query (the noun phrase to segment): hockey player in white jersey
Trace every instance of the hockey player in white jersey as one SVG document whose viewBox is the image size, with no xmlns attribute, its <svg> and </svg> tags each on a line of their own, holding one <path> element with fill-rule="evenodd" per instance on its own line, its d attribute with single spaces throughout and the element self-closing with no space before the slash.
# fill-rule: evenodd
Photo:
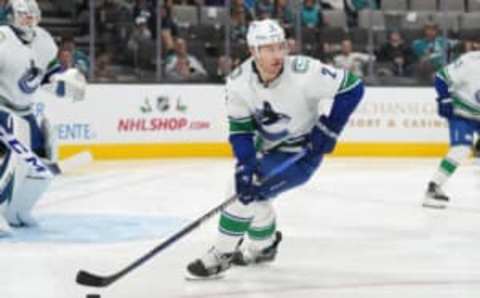
<svg viewBox="0 0 480 298">
<path fill-rule="evenodd" d="M 466 160 L 471 153 L 472 145 L 474 141 L 474 134 L 480 133 L 480 51 L 475 51 L 463 55 L 455 61 L 442 69 L 436 74 L 435 81 L 435 87 L 437 94 L 438 114 L 448 121 L 450 138 L 450 148 L 447 154 L 442 160 L 437 170 L 428 184 L 426 194 L 423 203 L 423 207 L 441 208 L 445 208 L 450 198 L 443 192 L 442 187 L 453 174 L 461 163 Z"/>
<path fill-rule="evenodd" d="M 53 143 L 52 133 L 46 120 L 39 124 L 32 111 L 32 106 L 38 89 L 45 80 L 45 76 L 48 72 L 48 65 L 57 55 L 57 47 L 50 34 L 38 26 L 41 16 L 40 10 L 35 0 L 11 0 L 9 4 L 11 10 L 10 23 L 0 27 L 0 124 L 4 130 L 13 135 L 25 145 L 30 147 L 37 155 L 47 160 L 54 161 L 56 157 L 56 147 Z M 31 226 L 37 224 L 31 215 L 31 211 L 35 203 L 46 190 L 51 179 L 38 174 L 5 145 L 1 144 L 0 149 L 1 154 L 0 165 L 0 236 L 10 233 L 10 226 L 19 227 Z"/>
<path fill-rule="evenodd" d="M 321 162 L 323 155 L 332 152 L 336 144 L 337 139 L 364 93 L 364 84 L 350 72 L 328 66 L 315 59 L 303 56 L 288 56 L 284 30 L 274 20 L 253 21 L 248 28 L 247 41 L 252 56 L 235 69 L 227 80 L 226 88 L 230 135 L 229 140 L 236 158 L 235 189 L 239 199 L 223 211 L 220 217 L 217 241 L 204 256 L 190 263 L 187 267 L 187 278 L 215 278 L 233 264 L 240 265 L 274 261 L 282 235 L 277 229 L 274 210 L 271 199 L 284 192 L 307 182 Z M 257 183 L 273 169 L 296 153 L 308 148 L 306 156 L 261 185 Z M 319 102 L 333 99 L 334 103 L 328 115 L 319 115 Z"/>
</svg>

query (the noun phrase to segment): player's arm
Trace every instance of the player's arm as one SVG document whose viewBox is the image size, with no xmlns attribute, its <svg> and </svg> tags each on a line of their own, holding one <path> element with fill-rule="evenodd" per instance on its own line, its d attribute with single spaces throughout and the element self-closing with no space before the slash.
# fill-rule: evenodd
<svg viewBox="0 0 480 298">
<path fill-rule="evenodd" d="M 236 158 L 235 183 L 236 192 L 241 202 L 247 204 L 254 200 L 256 189 L 254 183 L 257 166 L 256 152 L 254 142 L 255 121 L 253 116 L 250 112 L 244 101 L 229 88 L 227 82 L 227 104 L 229 127 L 229 141 L 231 145 L 234 156 Z"/>
<path fill-rule="evenodd" d="M 348 121 L 350 116 L 358 105 L 363 97 L 364 93 L 364 85 L 360 78 L 347 71 L 343 71 L 343 75 L 339 86 L 334 96 L 334 101 L 329 114 L 327 115 L 321 115 L 313 129 L 311 135 L 312 147 L 313 151 L 319 154 L 324 154 L 332 152 L 334 150 L 338 137 Z"/>
</svg>

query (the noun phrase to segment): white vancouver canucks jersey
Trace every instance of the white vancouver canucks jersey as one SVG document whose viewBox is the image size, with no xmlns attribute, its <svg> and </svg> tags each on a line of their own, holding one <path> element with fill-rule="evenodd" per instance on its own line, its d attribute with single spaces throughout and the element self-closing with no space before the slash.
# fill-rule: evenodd
<svg viewBox="0 0 480 298">
<path fill-rule="evenodd" d="M 437 74 L 438 77 L 445 81 L 449 88 L 449 91 L 452 96 L 455 114 L 468 118 L 480 120 L 480 51 L 476 51 L 474 52 L 470 52 L 463 55 L 452 63 L 440 70 Z"/>
<path fill-rule="evenodd" d="M 28 111 L 32 105 L 35 92 L 40 85 L 50 62 L 55 59 L 58 49 L 50 34 L 40 27 L 35 28 L 36 36 L 30 44 L 24 44 L 15 33 L 10 26 L 0 26 L 0 104 L 17 111 Z"/>
<path fill-rule="evenodd" d="M 226 90 L 227 94 L 227 108 L 231 134 L 255 133 L 261 142 L 261 149 L 267 150 L 280 145 L 280 149 L 284 151 L 296 151 L 315 124 L 319 116 L 319 102 L 323 100 L 332 100 L 337 94 L 346 92 L 357 86 L 361 81 L 348 71 L 340 70 L 324 64 L 318 60 L 304 56 L 288 56 L 285 61 L 283 71 L 277 79 L 266 86 L 260 80 L 253 62 L 253 58 L 248 59 L 244 63 L 234 70 L 227 80 Z"/>
</svg>

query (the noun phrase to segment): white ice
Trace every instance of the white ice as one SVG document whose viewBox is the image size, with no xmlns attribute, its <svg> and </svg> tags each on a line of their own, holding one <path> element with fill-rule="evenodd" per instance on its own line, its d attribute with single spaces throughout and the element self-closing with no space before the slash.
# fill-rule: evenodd
<svg viewBox="0 0 480 298">
<path fill-rule="evenodd" d="M 185 266 L 208 249 L 215 237 L 217 217 L 156 256 L 145 264 L 103 290 L 76 285 L 74 279 L 79 268 L 100 274 L 110 274 L 124 267 L 160 243 L 165 238 L 224 200 L 233 162 L 229 159 L 184 159 L 147 161 L 97 162 L 72 174 L 58 178 L 35 210 L 42 226 L 34 230 L 16 230 L 12 239 L 0 239 L 0 298 L 83 298 L 89 293 L 99 293 L 103 298 L 206 297 L 277 297 L 303 297 L 354 298 L 364 297 L 479 298 L 480 291 L 480 165 L 472 161 L 461 167 L 445 188 L 453 199 L 447 210 L 433 210 L 420 207 L 427 182 L 438 165 L 439 159 L 348 159 L 332 158 L 326 160 L 312 180 L 305 186 L 280 196 L 275 202 L 279 228 L 284 234 L 277 260 L 269 265 L 230 269 L 221 280 L 191 282 L 184 279 Z"/>
</svg>

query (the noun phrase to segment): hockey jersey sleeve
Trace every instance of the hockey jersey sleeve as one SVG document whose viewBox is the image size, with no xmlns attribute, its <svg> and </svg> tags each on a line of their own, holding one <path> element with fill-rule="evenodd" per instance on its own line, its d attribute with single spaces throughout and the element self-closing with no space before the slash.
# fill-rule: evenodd
<svg viewBox="0 0 480 298">
<path fill-rule="evenodd" d="M 343 129 L 349 118 L 360 101 L 363 97 L 364 91 L 364 86 L 362 80 L 349 71 L 335 68 L 315 60 L 314 71 L 313 73 L 315 77 L 309 79 L 316 93 L 315 98 L 334 100 L 328 116 L 328 120 L 331 125 L 333 130 L 338 133 Z"/>
<path fill-rule="evenodd" d="M 343 130 L 343 128 L 347 123 L 350 116 L 358 105 L 363 97 L 364 93 L 364 84 L 360 79 L 349 72 L 347 72 L 346 75 L 345 85 L 340 87 L 337 93 L 334 98 L 334 102 L 328 117 L 333 126 L 337 133 Z"/>
<path fill-rule="evenodd" d="M 234 90 L 230 81 L 227 81 L 226 94 L 226 101 L 229 125 L 229 139 L 234 155 L 240 164 L 254 164 L 256 159 L 256 154 L 254 142 L 255 120 L 246 103 Z"/>
</svg>

